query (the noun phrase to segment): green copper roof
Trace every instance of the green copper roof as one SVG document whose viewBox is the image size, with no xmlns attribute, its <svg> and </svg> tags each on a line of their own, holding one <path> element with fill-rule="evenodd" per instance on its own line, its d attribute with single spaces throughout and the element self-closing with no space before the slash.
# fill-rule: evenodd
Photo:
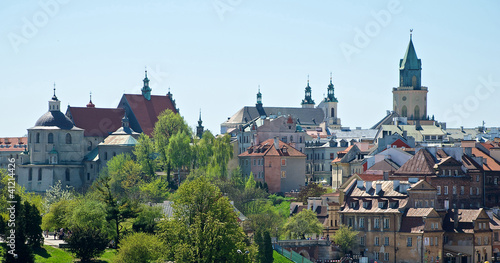
<svg viewBox="0 0 500 263">
<path fill-rule="evenodd" d="M 418 59 L 411 37 L 410 36 L 410 41 L 407 48 L 404 58 L 400 61 L 400 69 L 421 69 L 421 63 L 420 59 Z"/>
</svg>

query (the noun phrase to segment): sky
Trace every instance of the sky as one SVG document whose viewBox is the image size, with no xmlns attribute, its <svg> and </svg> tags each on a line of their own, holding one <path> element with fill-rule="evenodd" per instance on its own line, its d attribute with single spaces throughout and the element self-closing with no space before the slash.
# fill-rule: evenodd
<svg viewBox="0 0 500 263">
<path fill-rule="evenodd" d="M 486 127 L 500 126 L 498 99 L 500 94 L 500 1 L 301 1 L 227 0 L 139 1 L 117 0 L 104 1 L 90 0 L 0 1 L 0 110 L 2 117 L 0 124 L 0 137 L 23 136 L 47 110 L 55 82 L 57 95 L 64 113 L 68 105 L 82 107 L 88 103 L 90 91 L 95 107 L 116 108 L 123 93 L 140 94 L 146 66 L 153 95 L 164 95 L 170 90 L 182 115 L 191 127 L 195 128 L 201 110 L 203 125 L 215 134 L 220 133 L 220 124 L 244 106 L 254 106 L 259 85 L 262 93 L 264 106 L 300 107 L 308 77 L 312 88 L 312 96 L 317 105 L 323 99 L 332 73 L 342 126 L 369 128 L 386 115 L 386 110 L 392 109 L 392 88 L 398 85 L 399 65 L 408 45 L 411 29 L 417 55 L 422 61 L 422 85 L 428 87 L 428 114 L 449 127 L 478 127 L 484 120 Z"/>
</svg>

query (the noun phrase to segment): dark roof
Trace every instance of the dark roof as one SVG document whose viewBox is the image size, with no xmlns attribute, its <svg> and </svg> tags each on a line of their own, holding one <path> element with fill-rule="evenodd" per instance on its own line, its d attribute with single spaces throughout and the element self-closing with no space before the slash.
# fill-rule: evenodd
<svg viewBox="0 0 500 263">
<path fill-rule="evenodd" d="M 388 159 L 385 159 L 376 163 L 367 170 L 369 170 L 373 171 L 377 170 L 384 171 L 395 171 L 399 169 L 400 168 L 397 164 L 392 161 Z"/>
<path fill-rule="evenodd" d="M 395 117 L 399 117 L 399 114 L 394 111 L 392 111 L 388 114 L 378 122 L 370 128 L 373 129 L 377 129 L 377 130 L 381 128 L 383 124 L 384 125 L 389 125 L 393 124 L 393 118 Z"/>
<path fill-rule="evenodd" d="M 49 111 L 40 117 L 35 124 L 35 126 L 55 126 L 61 129 L 69 130 L 73 128 L 74 125 L 72 121 L 65 115 L 62 112 L 58 111 Z"/>
<path fill-rule="evenodd" d="M 436 162 L 431 154 L 425 149 L 421 149 L 411 158 L 397 170 L 395 174 L 406 175 L 408 174 L 413 175 L 435 175 L 434 164 L 435 166 Z"/>
<path fill-rule="evenodd" d="M 273 115 L 278 116 L 286 116 L 290 115 L 294 118 L 298 119 L 298 124 L 303 125 L 319 125 L 324 119 L 324 111 L 320 108 L 309 108 L 287 107 L 263 107 L 263 112 L 259 113 L 258 107 L 250 106 L 245 106 L 236 113 L 225 122 L 225 124 L 241 124 L 249 122 L 256 118 L 261 117 L 261 113 L 265 113 L 266 117 L 269 117 Z"/>
<path fill-rule="evenodd" d="M 250 153 L 246 151 L 237 156 L 241 157 L 254 156 L 284 156 L 305 157 L 307 156 L 290 145 L 285 143 L 278 139 L 278 150 L 274 146 L 274 139 L 269 139 L 262 142 L 258 145 L 253 146 L 249 147 Z"/>
<path fill-rule="evenodd" d="M 77 107 L 68 107 L 66 115 L 71 118 L 77 127 L 84 129 L 84 136 L 90 136 L 105 137 L 118 129 L 122 126 L 121 120 L 125 113 L 124 109 L 118 108 L 119 109 L 105 108 Z"/>
<path fill-rule="evenodd" d="M 148 135 L 152 135 L 154 128 L 156 122 L 157 122 L 159 114 L 168 109 L 172 110 L 175 114 L 177 111 L 171 99 L 168 95 L 151 95 L 151 99 L 147 100 L 143 95 L 128 94 L 124 94 L 121 101 L 127 100 L 126 101 L 139 125 L 143 132 Z M 120 104 L 118 107 L 123 108 L 127 106 Z M 141 130 L 133 129 L 139 132 Z M 127 116 L 129 113 L 127 110 Z M 128 116 L 129 118 L 132 116 Z"/>
</svg>

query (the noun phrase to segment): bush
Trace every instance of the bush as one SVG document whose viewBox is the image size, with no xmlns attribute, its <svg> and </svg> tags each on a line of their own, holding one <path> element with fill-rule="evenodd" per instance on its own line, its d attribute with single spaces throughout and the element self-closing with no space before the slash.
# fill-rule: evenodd
<svg viewBox="0 0 500 263">
<path fill-rule="evenodd" d="M 70 247 L 69 250 L 78 258 L 83 262 L 89 262 L 93 258 L 95 258 L 103 254 L 108 244 L 108 240 L 106 234 L 102 233 L 100 229 L 88 227 L 83 228 L 81 227 L 76 227 L 73 232 L 66 240 Z"/>
<path fill-rule="evenodd" d="M 158 259 L 162 256 L 163 245 L 156 235 L 149 234 L 145 233 L 134 233 L 127 236 L 120 242 L 119 252 L 114 262 L 121 263 L 136 263 L 145 262 L 143 263 L 154 261 Z"/>
</svg>

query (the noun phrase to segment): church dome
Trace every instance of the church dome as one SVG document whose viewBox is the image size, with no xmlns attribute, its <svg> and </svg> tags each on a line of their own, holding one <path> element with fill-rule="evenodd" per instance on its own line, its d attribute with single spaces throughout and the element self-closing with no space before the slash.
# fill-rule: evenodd
<svg viewBox="0 0 500 263">
<path fill-rule="evenodd" d="M 64 129 L 68 130 L 73 128 L 75 126 L 74 125 L 70 119 L 60 111 L 49 111 L 40 117 L 37 121 L 35 125 L 36 126 L 56 126 L 60 128 L 60 129 Z"/>
</svg>

